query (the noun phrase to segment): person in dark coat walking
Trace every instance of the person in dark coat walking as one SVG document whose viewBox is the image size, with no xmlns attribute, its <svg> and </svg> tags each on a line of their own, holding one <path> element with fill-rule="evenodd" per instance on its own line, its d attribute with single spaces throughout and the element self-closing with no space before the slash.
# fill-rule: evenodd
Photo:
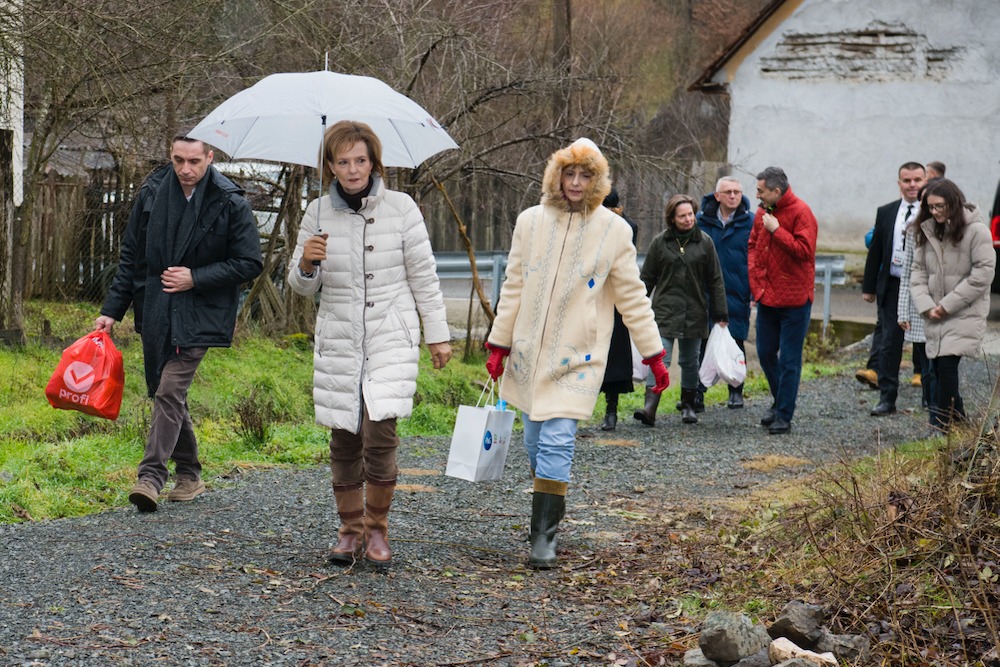
<svg viewBox="0 0 1000 667">
<path fill-rule="evenodd" d="M 168 501 L 189 501 L 204 492 L 196 439 L 186 400 L 196 370 L 209 347 L 230 347 L 233 338 L 239 302 L 240 285 L 258 276 L 262 270 L 260 241 L 252 211 L 240 188 L 212 167 L 213 153 L 203 142 L 178 135 L 171 144 L 171 163 L 155 171 L 139 189 L 126 230 L 118 268 L 94 327 L 109 333 L 132 306 L 136 330 L 142 337 L 147 390 L 153 401 L 150 431 L 129 501 L 143 512 L 156 511 L 160 492 L 168 478 L 167 460 L 175 461 L 175 485 L 168 495 Z"/>
<path fill-rule="evenodd" d="M 697 202 L 686 195 L 674 195 L 667 203 L 665 214 L 667 229 L 652 240 L 640 275 L 652 300 L 654 314 L 666 354 L 663 362 L 669 366 L 676 339 L 681 373 L 681 406 L 683 424 L 693 424 L 699 421 L 693 408 L 699 381 L 699 361 L 701 340 L 708 337 L 710 321 L 725 325 L 729 321 L 723 278 L 715 248 L 709 236 L 696 227 Z M 634 413 L 634 418 L 648 426 L 654 426 L 659 395 L 651 391 L 652 386 L 647 379 L 647 389 L 644 407 Z"/>
<path fill-rule="evenodd" d="M 605 394 L 607 407 L 605 417 L 601 427 L 602 431 L 614 431 L 617 424 L 617 413 L 619 394 L 630 393 L 634 390 L 632 378 L 633 368 L 630 336 L 619 312 L 614 309 L 614 323 L 604 379 L 600 391 Z M 603 205 L 616 213 L 624 219 L 632 229 L 632 244 L 636 244 L 638 229 L 632 220 L 624 214 L 617 191 L 613 188 L 605 198 Z"/>
<path fill-rule="evenodd" d="M 750 292 L 748 272 L 748 242 L 753 223 L 754 215 L 750 208 L 750 200 L 743 194 L 740 182 L 735 176 L 724 176 L 718 180 L 715 191 L 704 196 L 697 220 L 699 226 L 712 240 L 718 255 L 725 286 L 730 332 L 740 349 L 745 352 L 745 343 L 749 332 L 750 310 Z M 744 407 L 742 384 L 737 387 L 729 387 L 729 399 L 727 404 L 730 409 L 738 409 Z M 707 340 L 703 340 L 701 354 L 703 359 Z"/>
</svg>

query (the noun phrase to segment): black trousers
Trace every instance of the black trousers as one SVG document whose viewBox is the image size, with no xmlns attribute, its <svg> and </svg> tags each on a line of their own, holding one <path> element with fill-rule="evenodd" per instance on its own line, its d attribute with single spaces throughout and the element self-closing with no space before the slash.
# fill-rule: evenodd
<svg viewBox="0 0 1000 667">
<path fill-rule="evenodd" d="M 878 306 L 879 315 L 882 325 L 881 346 L 879 352 L 878 367 L 880 402 L 895 405 L 899 387 L 899 371 L 904 340 L 904 331 L 898 326 L 897 306 L 900 282 L 898 278 L 888 277 L 885 293 Z"/>
</svg>

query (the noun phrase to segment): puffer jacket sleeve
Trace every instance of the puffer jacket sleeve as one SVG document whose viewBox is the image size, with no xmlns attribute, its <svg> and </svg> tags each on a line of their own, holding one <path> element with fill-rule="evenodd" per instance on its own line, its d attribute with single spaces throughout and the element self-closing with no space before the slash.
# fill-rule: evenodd
<svg viewBox="0 0 1000 667">
<path fill-rule="evenodd" d="M 748 278 L 751 300 L 758 301 L 764 290 L 764 280 L 766 275 L 765 264 L 766 257 L 761 247 L 762 243 L 760 237 L 762 233 L 767 233 L 762 224 L 763 209 L 758 209 L 755 215 L 748 240 Z"/>
<path fill-rule="evenodd" d="M 710 236 L 703 232 L 703 240 L 707 243 L 708 267 L 708 278 L 706 286 L 710 297 L 710 315 L 713 322 L 729 321 L 728 303 L 726 297 L 726 289 L 718 254 Z"/>
<path fill-rule="evenodd" d="M 914 260 L 911 268 L 910 283 L 910 293 L 915 309 L 922 315 L 932 309 L 936 304 L 929 290 L 929 273 L 927 268 L 926 255 L 934 252 L 930 242 L 925 240 L 924 244 L 914 250 Z"/>
<path fill-rule="evenodd" d="M 405 213 L 403 223 L 403 249 L 407 280 L 423 324 L 425 343 L 432 344 L 450 341 L 450 335 L 444 302 L 432 249 L 424 221 L 415 203 L 411 199 L 409 209 Z"/>
<path fill-rule="evenodd" d="M 299 266 L 303 254 L 304 244 L 311 236 L 316 235 L 317 223 L 318 199 L 314 199 L 307 207 L 300 225 L 296 247 L 289 263 L 287 279 L 288 284 L 295 293 L 306 296 L 315 294 L 322 284 L 321 277 L 322 265 L 316 266 L 313 277 L 309 278 L 303 276 L 300 271 Z"/>
<path fill-rule="evenodd" d="M 940 300 L 940 306 L 949 314 L 957 313 L 983 297 L 990 289 L 995 270 L 996 255 L 992 245 L 992 237 L 986 226 L 980 222 L 967 224 L 966 233 L 970 236 L 969 243 L 971 262 L 971 269 L 968 275 Z"/>
</svg>

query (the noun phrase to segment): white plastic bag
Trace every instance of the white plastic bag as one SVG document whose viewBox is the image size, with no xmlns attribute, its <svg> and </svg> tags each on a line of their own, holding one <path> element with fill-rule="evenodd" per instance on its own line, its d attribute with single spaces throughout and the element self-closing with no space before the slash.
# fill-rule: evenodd
<svg viewBox="0 0 1000 667">
<path fill-rule="evenodd" d="M 645 384 L 650 369 L 648 365 L 642 363 L 643 358 L 637 349 L 634 343 L 629 342 L 631 346 L 632 366 L 632 382 L 639 384 Z"/>
<path fill-rule="evenodd" d="M 493 402 L 494 383 L 491 378 L 484 389 L 476 406 L 459 406 L 452 438 L 446 472 L 448 476 L 475 482 L 500 480 L 503 473 L 516 412 L 507 409 L 504 401 Z M 489 393 L 486 405 L 481 405 L 488 389 Z"/>
<path fill-rule="evenodd" d="M 720 380 L 735 388 L 744 383 L 746 375 L 746 363 L 744 354 L 729 331 L 729 327 L 716 324 L 712 329 L 706 346 L 705 353 L 699 372 L 699 378 L 704 387 L 710 387 Z"/>
</svg>

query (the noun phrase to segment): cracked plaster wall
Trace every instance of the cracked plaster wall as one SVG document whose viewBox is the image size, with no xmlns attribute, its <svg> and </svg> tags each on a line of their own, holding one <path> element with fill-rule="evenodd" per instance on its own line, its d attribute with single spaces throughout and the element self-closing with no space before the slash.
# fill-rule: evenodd
<svg viewBox="0 0 1000 667">
<path fill-rule="evenodd" d="M 967 0 L 962 12 L 945 3 L 922 0 L 807 0 L 775 28 L 763 27 L 766 37 L 731 70 L 721 70 L 714 80 L 728 83 L 731 100 L 729 159 L 743 171 L 749 188 L 757 172 L 771 164 L 784 167 L 795 192 L 810 204 L 820 222 L 820 243 L 826 247 L 863 249 L 862 235 L 873 224 L 875 208 L 897 197 L 896 170 L 902 162 L 941 160 L 948 166 L 948 176 L 988 212 L 1000 173 L 1000 7 L 995 0 Z"/>
</svg>

